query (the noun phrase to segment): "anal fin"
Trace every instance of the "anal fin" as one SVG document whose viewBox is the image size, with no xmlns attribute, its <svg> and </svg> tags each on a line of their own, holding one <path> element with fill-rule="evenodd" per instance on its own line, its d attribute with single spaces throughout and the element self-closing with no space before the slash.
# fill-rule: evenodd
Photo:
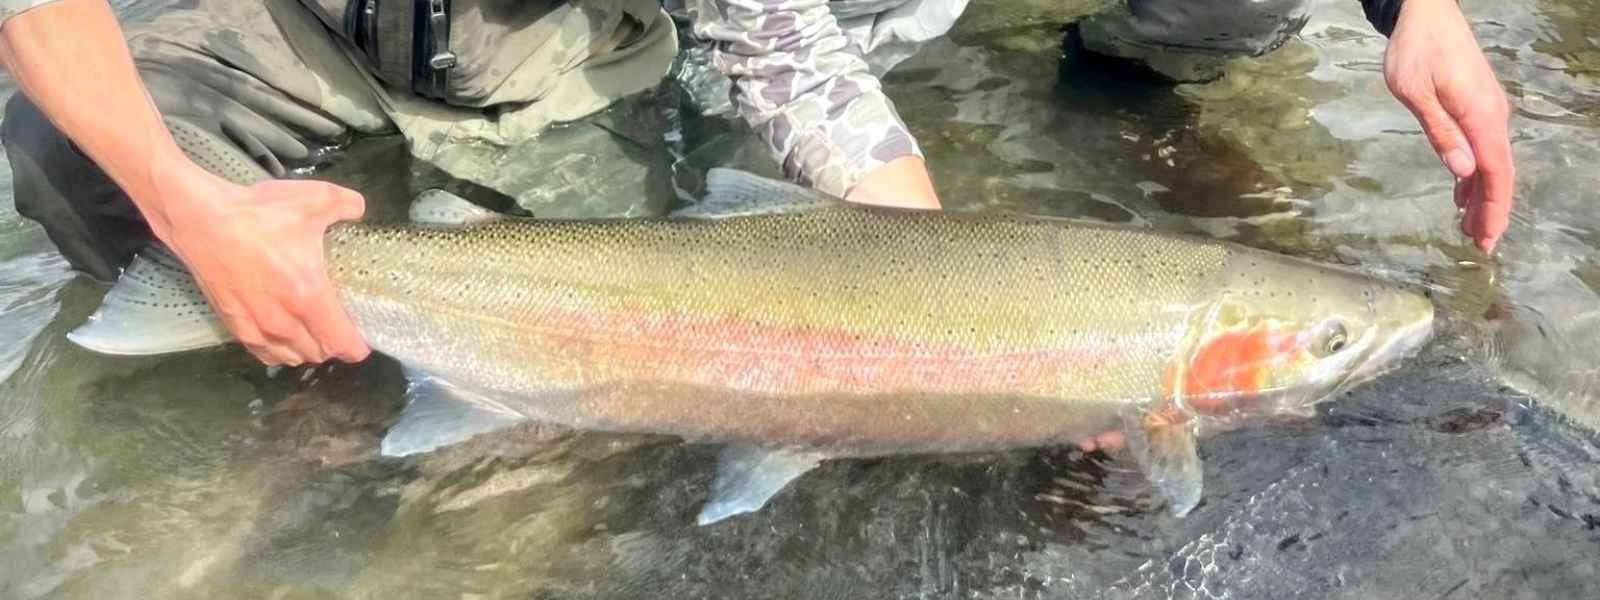
<svg viewBox="0 0 1600 600">
<path fill-rule="evenodd" d="M 407 402 L 400 419 L 388 432 L 381 444 L 381 455 L 395 457 L 427 452 L 465 441 L 478 435 L 511 426 L 529 419 L 526 415 L 490 395 L 469 390 L 420 373 L 408 372 L 407 377 L 410 382 L 406 395 Z"/>
<path fill-rule="evenodd" d="M 698 525 L 708 525 L 739 514 L 757 511 L 792 481 L 817 466 L 826 456 L 816 453 L 768 450 L 747 445 L 737 444 L 725 447 L 719 455 L 718 471 L 710 499 L 697 518 Z"/>
</svg>

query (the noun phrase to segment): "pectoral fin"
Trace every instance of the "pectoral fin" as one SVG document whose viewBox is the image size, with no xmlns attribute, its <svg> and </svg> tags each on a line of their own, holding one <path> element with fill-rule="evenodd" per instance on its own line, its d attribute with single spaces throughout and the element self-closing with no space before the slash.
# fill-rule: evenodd
<svg viewBox="0 0 1600 600">
<path fill-rule="evenodd" d="M 790 482 L 812 469 L 827 457 L 819 454 L 787 451 L 771 451 L 744 445 L 730 445 L 720 453 L 717 475 L 710 500 L 698 516 L 697 523 L 707 525 L 736 515 L 759 510 Z"/>
<path fill-rule="evenodd" d="M 406 395 L 407 403 L 398 422 L 391 428 L 380 445 L 383 456 L 403 456 L 426 452 L 465 441 L 477 435 L 514 425 L 528 419 L 525 415 L 493 396 L 465 389 L 420 373 L 408 372 L 407 377 L 410 383 Z"/>
<path fill-rule="evenodd" d="M 1202 468 L 1198 454 L 1195 436 L 1196 427 L 1194 421 L 1177 417 L 1169 412 L 1153 410 L 1130 415 L 1126 419 L 1126 434 L 1130 448 L 1148 479 L 1168 501 L 1171 511 L 1178 517 L 1186 516 L 1199 502 L 1203 491 Z"/>
</svg>

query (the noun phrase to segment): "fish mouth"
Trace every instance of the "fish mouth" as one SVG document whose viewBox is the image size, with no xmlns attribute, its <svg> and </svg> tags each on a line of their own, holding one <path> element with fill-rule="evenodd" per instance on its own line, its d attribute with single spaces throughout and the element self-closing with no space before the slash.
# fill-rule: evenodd
<svg viewBox="0 0 1600 600">
<path fill-rule="evenodd" d="M 1434 323 L 1430 312 L 1427 318 L 1416 321 L 1402 327 L 1376 348 L 1369 353 L 1364 361 L 1346 377 L 1333 392 L 1340 393 L 1359 385 L 1373 380 L 1397 369 L 1408 359 L 1417 354 L 1432 337 Z"/>
</svg>

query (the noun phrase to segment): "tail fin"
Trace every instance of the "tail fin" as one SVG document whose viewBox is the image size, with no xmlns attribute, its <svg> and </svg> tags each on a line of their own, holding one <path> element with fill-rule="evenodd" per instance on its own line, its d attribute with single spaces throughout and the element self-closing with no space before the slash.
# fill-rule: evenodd
<svg viewBox="0 0 1600 600">
<path fill-rule="evenodd" d="M 139 254 L 124 271 L 87 322 L 67 335 L 69 340 L 91 351 L 113 355 L 152 355 L 173 353 L 228 344 L 234 340 L 181 260 L 159 244 L 152 244 Z M 424 223 L 462 223 L 503 217 L 443 191 L 431 190 L 419 195 L 412 209 L 413 218 Z M 241 177 L 248 175 L 236 160 L 207 165 Z M 223 151 L 210 151 L 209 156 L 227 158 Z M 200 133 L 185 138 L 192 146 Z"/>
<path fill-rule="evenodd" d="M 134 259 L 105 297 L 102 304 L 85 324 L 68 334 L 69 340 L 91 351 L 115 355 L 147 355 L 171 353 L 222 345 L 233 339 L 181 261 L 163 247 L 152 245 Z"/>
</svg>

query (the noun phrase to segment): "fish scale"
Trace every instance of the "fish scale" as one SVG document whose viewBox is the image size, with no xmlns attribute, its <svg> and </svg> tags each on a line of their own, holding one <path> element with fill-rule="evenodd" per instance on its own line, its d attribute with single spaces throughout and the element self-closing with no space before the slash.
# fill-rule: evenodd
<svg viewBox="0 0 1600 600">
<path fill-rule="evenodd" d="M 1283 414 L 1307 414 L 1311 406 L 1397 366 L 1428 338 L 1434 312 L 1421 294 L 1361 275 L 1233 244 L 1131 226 L 1017 215 L 883 209 L 850 205 L 789 184 L 713 169 L 707 199 L 668 218 L 555 221 L 501 216 L 444 193 L 425 193 L 412 207 L 413 224 L 338 224 L 327 233 L 325 255 L 331 281 L 357 328 L 373 348 L 402 362 L 412 382 L 405 411 L 382 442 L 385 455 L 421 453 L 530 419 L 589 429 L 674 435 L 693 441 L 727 443 L 701 524 L 758 509 L 787 483 L 825 459 L 899 453 L 1001 450 L 1067 443 L 1121 430 L 1144 472 L 1180 516 L 1198 504 L 1202 486 L 1195 434 Z M 177 259 L 154 247 L 130 266 L 88 323 L 68 336 L 87 348 L 111 354 L 157 354 L 226 343 L 229 336 Z"/>
<path fill-rule="evenodd" d="M 1147 398 L 1159 392 L 1160 376 L 1201 284 L 1219 272 L 1228 251 L 1221 246 L 1184 244 L 1149 232 L 1058 221 L 970 215 L 951 218 L 912 212 L 828 210 L 736 220 L 605 223 L 507 220 L 418 233 L 413 226 L 347 225 L 332 232 L 329 269 L 351 313 L 375 347 L 443 377 L 458 372 L 492 376 L 497 390 L 571 389 L 674 376 L 678 385 L 738 387 L 717 371 L 767 370 L 776 377 L 811 362 L 809 387 L 758 391 L 824 393 L 919 391 L 929 393 L 1015 393 L 1019 383 L 999 376 L 1007 365 L 1041 380 L 1019 382 L 1038 394 L 1085 400 Z M 927 385 L 888 372 L 870 375 L 886 359 L 910 374 L 938 366 L 948 374 Z M 516 368 L 492 373 L 470 361 L 496 362 L 508 350 L 524 358 Z M 1028 361 L 1061 369 L 1028 374 Z M 605 346 L 595 352 L 572 352 L 575 343 Z M 450 308 L 464 305 L 495 308 L 467 313 Z M 959 384 L 987 380 L 989 389 Z M 768 365 L 750 365 L 758 354 Z M 1106 300 L 1124 305 L 1107 311 Z"/>
</svg>

